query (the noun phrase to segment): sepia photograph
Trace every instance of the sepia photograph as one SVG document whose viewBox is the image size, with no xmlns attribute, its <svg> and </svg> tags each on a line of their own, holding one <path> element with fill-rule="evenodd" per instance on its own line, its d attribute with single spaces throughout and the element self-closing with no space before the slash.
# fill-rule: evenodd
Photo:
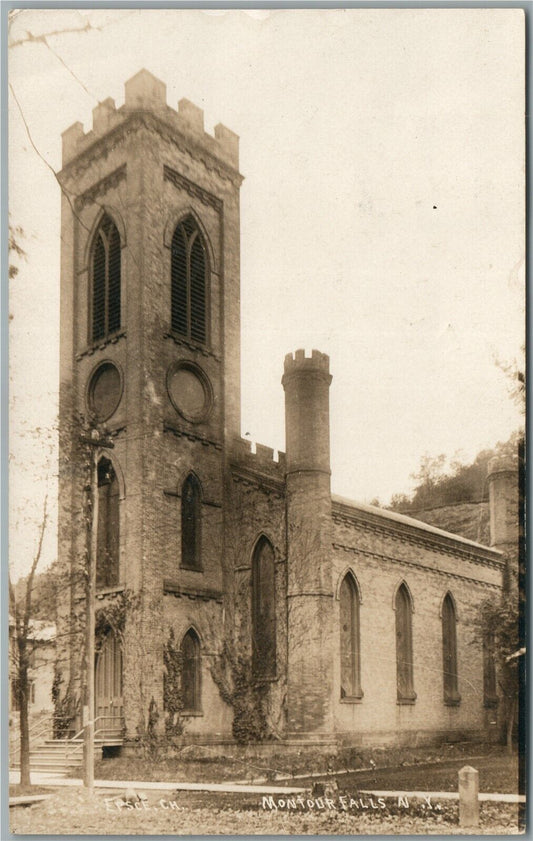
<svg viewBox="0 0 533 841">
<path fill-rule="evenodd" d="M 506 835 L 526 832 L 525 401 L 526 96 L 525 15 L 520 8 L 113 8 L 52 8 L 6 8 L 9 247 L 8 295 L 9 369 L 9 557 L 5 567 L 4 676 L 9 794 L 2 837 L 99 835 Z"/>
</svg>

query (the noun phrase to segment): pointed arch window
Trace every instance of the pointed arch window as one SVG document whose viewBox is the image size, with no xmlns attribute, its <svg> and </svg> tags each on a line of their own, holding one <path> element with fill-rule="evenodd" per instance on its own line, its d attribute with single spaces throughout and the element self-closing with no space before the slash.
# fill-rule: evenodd
<svg viewBox="0 0 533 841">
<path fill-rule="evenodd" d="M 412 625 L 412 599 L 406 586 L 403 582 L 398 589 L 395 597 L 396 651 L 397 691 L 397 699 L 399 703 L 413 703 L 417 697 L 414 688 L 413 662 Z"/>
<path fill-rule="evenodd" d="M 181 566 L 188 569 L 197 570 L 202 570 L 201 557 L 201 490 L 199 482 L 194 475 L 190 474 L 185 480 L 182 487 L 181 502 Z"/>
<path fill-rule="evenodd" d="M 98 464 L 98 518 L 97 541 L 96 583 L 98 588 L 112 587 L 119 584 L 119 483 L 111 462 L 105 458 L 101 458 Z"/>
<path fill-rule="evenodd" d="M 91 265 L 92 283 L 91 338 L 93 342 L 103 339 L 119 330 L 121 326 L 121 248 L 120 237 L 117 227 L 110 217 L 106 214 L 103 218 L 96 233 L 93 248 Z"/>
<path fill-rule="evenodd" d="M 193 216 L 189 216 L 177 225 L 173 235 L 171 247 L 171 326 L 173 331 L 179 335 L 201 344 L 206 344 L 208 327 L 207 310 L 207 254 L 203 239 Z"/>
<path fill-rule="evenodd" d="M 442 635 L 443 657 L 443 678 L 444 700 L 445 704 L 450 705 L 459 705 L 461 698 L 458 689 L 457 637 L 456 626 L 456 614 L 454 602 L 449 592 L 443 600 L 442 609 Z"/>
<path fill-rule="evenodd" d="M 348 700 L 356 700 L 362 698 L 363 694 L 361 687 L 360 664 L 360 646 L 359 595 L 357 586 L 352 575 L 348 572 L 341 584 L 339 594 L 340 626 L 340 669 L 341 699 Z"/>
<path fill-rule="evenodd" d="M 182 699 L 184 712 L 197 712 L 201 711 L 201 668 L 200 641 L 195 631 L 191 627 L 184 636 L 180 647 L 182 658 Z"/>
<path fill-rule="evenodd" d="M 277 670 L 276 657 L 276 634 L 275 563 L 273 547 L 267 538 L 262 536 L 257 543 L 254 552 L 252 562 L 252 664 L 254 676 L 259 679 L 271 679 L 276 677 Z"/>
</svg>

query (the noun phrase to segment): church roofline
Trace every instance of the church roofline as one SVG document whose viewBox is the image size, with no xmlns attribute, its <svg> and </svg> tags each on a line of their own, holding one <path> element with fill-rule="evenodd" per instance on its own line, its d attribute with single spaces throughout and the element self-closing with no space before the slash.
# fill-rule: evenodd
<svg viewBox="0 0 533 841">
<path fill-rule="evenodd" d="M 458 548 L 478 554 L 483 554 L 486 559 L 499 564 L 504 564 L 502 552 L 498 550 L 473 541 L 460 535 L 455 534 L 399 513 L 358 502 L 342 496 L 332 494 L 332 503 L 339 513 L 343 514 L 357 516 L 366 521 L 378 525 L 380 520 L 387 521 L 387 528 L 393 528 L 397 526 L 406 529 L 411 533 L 422 532 L 421 537 L 428 539 L 434 538 L 437 545 L 442 540 L 448 545 L 452 543 L 456 544 Z"/>
</svg>

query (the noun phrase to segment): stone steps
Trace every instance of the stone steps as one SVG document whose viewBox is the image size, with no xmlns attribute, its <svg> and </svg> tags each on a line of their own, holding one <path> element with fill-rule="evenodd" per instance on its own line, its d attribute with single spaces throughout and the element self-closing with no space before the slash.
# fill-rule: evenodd
<svg viewBox="0 0 533 841">
<path fill-rule="evenodd" d="M 48 739 L 39 745 L 30 749 L 30 770 L 35 771 L 51 771 L 65 774 L 70 769 L 80 766 L 83 760 L 83 740 L 79 739 L 71 740 L 59 740 Z M 95 739 L 95 759 L 101 759 L 103 745 L 122 745 L 122 739 Z M 20 768 L 20 758 L 17 753 L 17 758 L 10 763 L 10 768 L 16 770 Z"/>
</svg>

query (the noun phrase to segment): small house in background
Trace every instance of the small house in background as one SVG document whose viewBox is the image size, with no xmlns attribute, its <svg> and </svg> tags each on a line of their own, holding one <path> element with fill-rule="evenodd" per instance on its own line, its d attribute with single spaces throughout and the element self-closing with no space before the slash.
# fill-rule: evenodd
<svg viewBox="0 0 533 841">
<path fill-rule="evenodd" d="M 29 703 L 29 717 L 45 712 L 52 712 L 53 706 L 51 693 L 54 675 L 54 667 L 56 652 L 56 624 L 46 620 L 31 620 L 28 643 L 30 660 L 29 679 L 30 690 Z M 17 652 L 14 617 L 9 616 L 9 704 L 10 720 L 13 725 L 18 718 L 19 709 L 18 696 Z"/>
</svg>

